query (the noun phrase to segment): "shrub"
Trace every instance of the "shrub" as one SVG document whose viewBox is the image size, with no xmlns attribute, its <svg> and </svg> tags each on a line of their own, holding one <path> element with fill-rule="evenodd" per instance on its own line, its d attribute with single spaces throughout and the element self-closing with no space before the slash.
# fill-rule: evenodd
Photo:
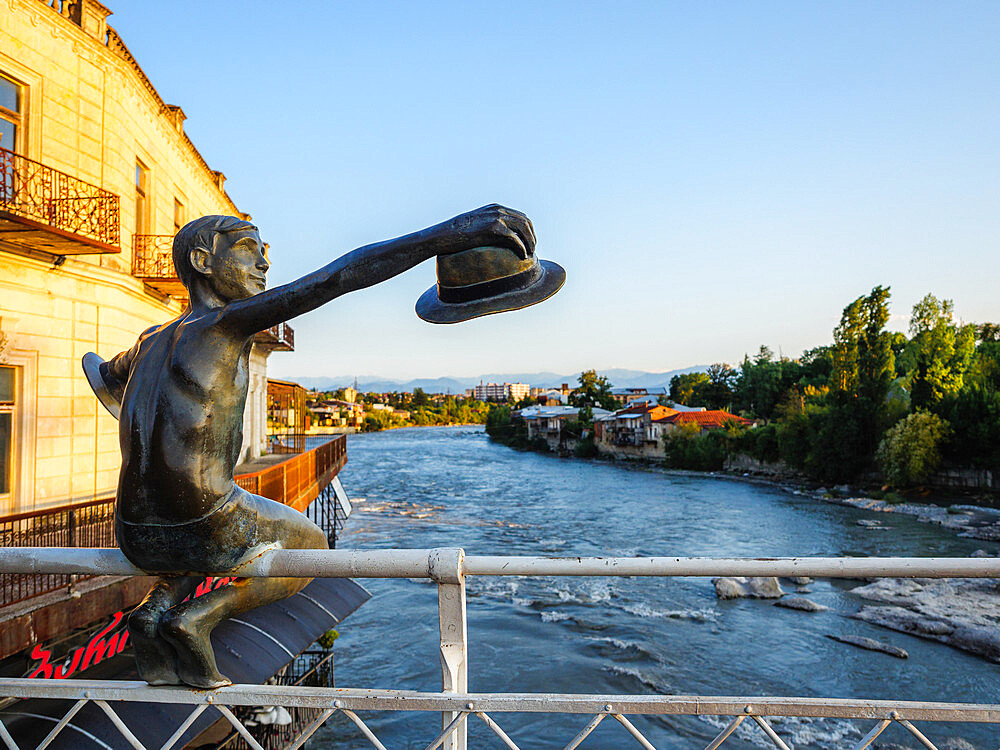
<svg viewBox="0 0 1000 750">
<path fill-rule="evenodd" d="M 704 471 L 722 470 L 728 452 L 726 442 L 728 437 L 721 431 L 711 431 L 703 435 L 699 434 L 698 425 L 690 424 L 671 431 L 665 438 L 665 463 L 670 468 Z"/>
<path fill-rule="evenodd" d="M 574 449 L 574 455 L 581 458 L 592 458 L 598 455 L 598 450 L 592 436 L 588 435 L 588 437 L 579 440 Z"/>
<path fill-rule="evenodd" d="M 888 483 L 897 486 L 911 486 L 921 484 L 940 466 L 942 446 L 951 434 L 950 423 L 929 412 L 917 411 L 899 422 L 887 431 L 876 452 L 876 458 Z"/>
</svg>

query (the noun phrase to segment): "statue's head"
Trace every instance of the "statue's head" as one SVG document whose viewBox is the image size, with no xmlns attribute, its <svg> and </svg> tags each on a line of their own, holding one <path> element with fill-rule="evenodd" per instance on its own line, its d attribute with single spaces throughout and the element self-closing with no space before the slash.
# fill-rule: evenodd
<svg viewBox="0 0 1000 750">
<path fill-rule="evenodd" d="M 270 265 L 264 255 L 265 249 L 255 225 L 238 217 L 210 215 L 189 222 L 175 235 L 172 254 L 177 276 L 193 298 L 198 288 L 206 286 L 218 297 L 227 302 L 250 297 L 264 290 L 266 285 L 266 273 Z"/>
</svg>

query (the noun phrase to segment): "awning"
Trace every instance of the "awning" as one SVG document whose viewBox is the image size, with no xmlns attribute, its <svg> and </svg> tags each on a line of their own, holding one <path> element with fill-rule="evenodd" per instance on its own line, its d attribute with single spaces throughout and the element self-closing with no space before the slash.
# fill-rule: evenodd
<svg viewBox="0 0 1000 750">
<path fill-rule="evenodd" d="M 301 592 L 287 599 L 243 614 L 219 625 L 213 633 L 212 640 L 220 671 L 236 683 L 262 684 L 368 599 L 370 595 L 363 587 L 348 579 L 315 579 Z M 131 746 L 99 707 L 87 703 L 48 747 L 63 750 L 131 750 Z M 27 699 L 16 703 L 0 712 L 0 717 L 20 747 L 36 747 L 73 705 L 73 701 Z M 120 702 L 112 705 L 116 712 L 145 747 L 160 747 L 191 712 L 191 705 L 180 705 Z M 132 649 L 128 648 L 121 654 L 103 661 L 86 672 L 87 679 L 138 680 Z M 195 721 L 175 747 L 180 748 L 222 717 L 215 712 L 206 711 Z"/>
</svg>

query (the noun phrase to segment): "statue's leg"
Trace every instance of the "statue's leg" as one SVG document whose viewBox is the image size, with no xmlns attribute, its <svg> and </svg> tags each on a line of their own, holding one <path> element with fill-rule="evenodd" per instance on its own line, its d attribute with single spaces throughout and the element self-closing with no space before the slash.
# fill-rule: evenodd
<svg viewBox="0 0 1000 750">
<path fill-rule="evenodd" d="M 160 620 L 159 633 L 173 645 L 177 653 L 178 675 L 185 684 L 200 688 L 215 688 L 230 684 L 230 680 L 219 672 L 210 640 L 211 631 L 223 620 L 249 610 L 289 597 L 304 588 L 312 579 L 294 578 L 241 578 L 230 585 L 221 587 L 192 600 L 178 604 L 167 611 Z M 274 544 L 291 549 L 328 548 L 326 534 L 302 514 L 287 506 L 266 499 L 248 495 L 246 499 L 258 514 L 257 543 Z"/>
<path fill-rule="evenodd" d="M 128 631 L 136 656 L 136 663 L 140 677 L 152 685 L 174 685 L 182 683 L 177 671 L 177 655 L 175 650 L 158 632 L 159 622 L 164 612 L 178 604 L 196 588 L 202 578 L 187 576 L 160 577 L 140 604 L 133 610 L 128 619 Z"/>
</svg>

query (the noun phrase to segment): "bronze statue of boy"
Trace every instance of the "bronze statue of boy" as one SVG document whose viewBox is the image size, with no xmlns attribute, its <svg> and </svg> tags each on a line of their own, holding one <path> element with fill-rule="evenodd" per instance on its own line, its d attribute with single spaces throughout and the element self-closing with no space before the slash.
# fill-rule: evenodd
<svg viewBox="0 0 1000 750">
<path fill-rule="evenodd" d="M 483 246 L 503 249 L 522 263 L 533 259 L 535 239 L 529 219 L 520 213 L 493 204 L 413 234 L 357 249 L 289 284 L 265 291 L 268 263 L 256 226 L 235 217 L 207 216 L 188 223 L 174 238 L 173 255 L 176 272 L 188 291 L 190 303 L 179 318 L 145 331 L 132 348 L 95 367 L 96 354 L 89 364 L 88 378 L 112 413 L 120 406 L 121 471 L 117 494 L 116 529 L 120 549 L 138 568 L 161 577 L 127 621 L 140 675 L 151 684 L 184 684 L 201 688 L 218 688 L 231 682 L 218 671 L 209 635 L 223 619 L 290 596 L 305 587 L 309 579 L 245 578 L 186 601 L 205 573 L 223 573 L 270 548 L 327 548 L 324 532 L 295 509 L 240 489 L 232 478 L 242 444 L 242 423 L 248 387 L 248 362 L 254 334 L 318 307 L 343 294 L 377 284 L 435 256 L 455 256 Z M 510 300 L 493 310 L 476 310 L 475 315 L 512 308 Z M 524 288 L 507 292 L 526 305 Z"/>
</svg>

